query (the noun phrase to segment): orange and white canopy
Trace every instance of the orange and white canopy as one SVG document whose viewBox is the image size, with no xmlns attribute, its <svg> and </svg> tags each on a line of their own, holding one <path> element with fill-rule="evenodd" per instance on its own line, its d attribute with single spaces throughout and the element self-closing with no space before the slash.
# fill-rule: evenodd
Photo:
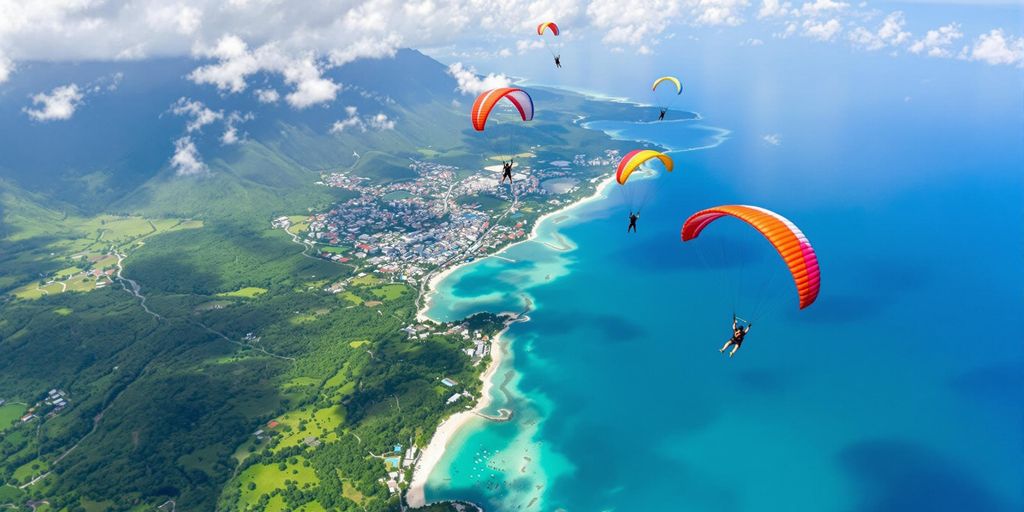
<svg viewBox="0 0 1024 512">
<path fill-rule="evenodd" d="M 820 271 L 815 251 L 800 229 L 787 219 L 776 213 L 756 206 L 738 205 L 725 205 L 703 210 L 691 215 L 684 223 L 680 237 L 685 242 L 696 238 L 706 226 L 717 219 L 727 215 L 740 219 L 758 230 L 774 247 L 782 257 L 791 273 L 797 288 L 800 310 L 811 305 L 818 296 L 820 285 Z"/>
<path fill-rule="evenodd" d="M 501 99 L 505 98 L 515 106 L 524 121 L 532 121 L 534 114 L 534 107 L 532 98 L 523 89 L 506 87 L 493 89 L 484 92 L 477 97 L 471 109 L 471 118 L 474 129 L 478 131 L 483 131 L 488 118 L 494 107 Z"/>
</svg>

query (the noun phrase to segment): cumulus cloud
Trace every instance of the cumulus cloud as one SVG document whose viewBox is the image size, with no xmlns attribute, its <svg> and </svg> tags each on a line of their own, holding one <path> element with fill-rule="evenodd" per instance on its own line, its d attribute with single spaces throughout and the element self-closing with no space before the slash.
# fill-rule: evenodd
<svg viewBox="0 0 1024 512">
<path fill-rule="evenodd" d="M 188 176 L 202 174 L 208 172 L 208 168 L 201 158 L 195 145 L 190 136 L 185 136 L 178 139 L 174 142 L 175 151 L 170 162 L 177 176 Z"/>
<path fill-rule="evenodd" d="M 671 21 L 683 13 L 681 2 L 670 0 L 638 0 L 625 3 L 619 0 L 593 0 L 587 7 L 586 12 L 592 25 L 604 32 L 602 39 L 604 43 L 612 45 L 624 45 L 636 47 L 646 47 L 657 42 L 657 38 L 669 25 Z"/>
<path fill-rule="evenodd" d="M 749 4 L 749 0 L 699 0 L 694 7 L 695 23 L 702 25 L 729 25 L 733 26 L 741 24 L 743 20 L 741 13 Z"/>
<path fill-rule="evenodd" d="M 377 58 L 393 56 L 402 42 L 402 38 L 395 34 L 387 34 L 383 38 L 365 37 L 360 39 L 340 49 L 335 49 L 330 52 L 330 61 L 333 65 L 338 66 L 355 60 L 359 58 Z"/>
<path fill-rule="evenodd" d="M 899 11 L 895 11 L 886 16 L 876 33 L 862 27 L 856 27 L 850 34 L 850 39 L 855 45 L 872 51 L 879 50 L 888 46 L 898 46 L 907 42 L 911 38 L 911 33 L 904 30 L 906 24 L 903 13 Z"/>
<path fill-rule="evenodd" d="M 1005 36 L 1001 29 L 995 29 L 986 34 L 981 35 L 975 42 L 969 54 L 969 59 L 985 62 L 991 65 L 1024 65 L 1024 38 L 1019 37 L 1015 38 Z"/>
<path fill-rule="evenodd" d="M 347 118 L 335 122 L 330 129 L 330 133 L 341 133 L 350 129 L 356 129 L 364 133 L 370 130 L 382 131 L 383 130 L 392 130 L 396 127 L 396 122 L 384 113 L 379 113 L 373 116 L 365 117 L 359 117 L 357 107 L 348 105 L 345 109 Z"/>
<path fill-rule="evenodd" d="M 773 146 L 777 146 L 781 145 L 782 141 L 781 135 L 777 133 L 767 134 L 762 137 L 763 141 Z"/>
<path fill-rule="evenodd" d="M 843 2 L 838 2 L 834 0 L 815 0 L 817 1 L 804 3 L 799 10 L 800 14 L 807 16 L 821 16 L 833 14 L 833 13 L 847 9 L 850 4 Z"/>
<path fill-rule="evenodd" d="M 952 55 L 950 48 L 956 41 L 963 37 L 963 33 L 960 30 L 960 25 L 956 23 L 950 24 L 927 32 L 924 38 L 916 41 L 909 47 L 909 51 L 916 54 L 924 53 L 931 57 L 951 57 Z"/>
<path fill-rule="evenodd" d="M 821 41 L 826 42 L 832 41 L 842 29 L 840 22 L 835 17 L 825 22 L 820 22 L 809 20 L 805 20 L 803 24 L 803 35 L 810 38 Z"/>
<path fill-rule="evenodd" d="M 280 98 L 280 94 L 274 89 L 259 89 L 255 91 L 256 97 L 260 103 L 276 103 Z"/>
<path fill-rule="evenodd" d="M 251 113 L 242 114 L 238 112 L 231 112 L 225 119 L 225 130 L 222 135 L 220 140 L 222 145 L 230 145 L 238 143 L 242 140 L 242 136 L 239 135 L 237 124 L 254 119 L 254 115 Z"/>
<path fill-rule="evenodd" d="M 322 76 L 322 66 L 313 54 L 289 55 L 272 42 L 250 51 L 248 44 L 237 35 L 229 34 L 221 37 L 213 47 L 198 47 L 193 51 L 197 56 L 216 59 L 216 63 L 201 66 L 190 73 L 189 78 L 197 84 L 210 84 L 225 92 L 236 93 L 244 91 L 247 86 L 247 77 L 260 72 L 281 74 L 286 84 L 294 87 L 293 91 L 285 96 L 285 100 L 292 106 L 299 109 L 334 100 L 342 86 Z"/>
<path fill-rule="evenodd" d="M 503 74 L 497 74 L 491 73 L 481 78 L 476 72 L 474 68 L 465 66 L 460 62 L 452 63 L 448 68 L 448 73 L 455 78 L 458 84 L 458 90 L 464 94 L 475 95 L 494 88 L 509 86 L 511 82 L 509 78 Z"/>
<path fill-rule="evenodd" d="M 758 18 L 773 18 L 786 16 L 790 14 L 792 7 L 788 1 L 784 3 L 779 0 L 763 0 L 760 8 L 758 12 Z"/>
<path fill-rule="evenodd" d="M 396 125 L 395 121 L 391 119 L 384 113 L 379 113 L 367 119 L 367 123 L 370 128 L 376 130 L 393 130 Z"/>
<path fill-rule="evenodd" d="M 321 71 L 316 65 L 311 58 L 289 64 L 283 71 L 286 83 L 295 84 L 295 90 L 287 95 L 285 99 L 292 106 L 299 109 L 303 109 L 316 104 L 333 101 L 341 87 L 331 80 L 321 76 Z"/>
<path fill-rule="evenodd" d="M 205 106 L 201 101 L 181 97 L 171 106 L 171 112 L 176 115 L 190 118 L 185 128 L 188 133 L 199 131 L 205 126 L 222 119 L 224 115 L 222 111 L 214 111 Z"/>
<path fill-rule="evenodd" d="M 85 95 L 76 83 L 55 87 L 50 93 L 39 93 L 32 96 L 32 103 L 37 108 L 24 108 L 24 112 L 36 121 L 43 121 L 68 120 L 73 116 L 77 108 L 82 102 Z"/>
</svg>

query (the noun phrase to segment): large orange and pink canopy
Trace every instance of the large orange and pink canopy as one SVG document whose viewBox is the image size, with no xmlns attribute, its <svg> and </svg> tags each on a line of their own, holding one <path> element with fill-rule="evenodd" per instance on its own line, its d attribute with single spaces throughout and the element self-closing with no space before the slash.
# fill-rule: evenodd
<svg viewBox="0 0 1024 512">
<path fill-rule="evenodd" d="M 506 87 L 493 89 L 484 92 L 477 97 L 471 109 L 471 118 L 474 129 L 478 131 L 483 131 L 487 120 L 494 107 L 504 97 L 515 106 L 525 122 L 533 119 L 534 109 L 532 98 L 523 89 Z"/>
<path fill-rule="evenodd" d="M 681 237 L 684 242 L 695 239 L 708 224 L 724 216 L 730 216 L 740 219 L 758 230 L 775 248 L 783 258 L 791 273 L 798 291 L 800 310 L 814 303 L 819 292 L 820 284 L 820 272 L 817 257 L 810 243 L 801 231 L 792 222 L 778 214 L 759 207 L 742 205 L 723 205 L 697 212 L 686 220 L 682 229 Z"/>
</svg>

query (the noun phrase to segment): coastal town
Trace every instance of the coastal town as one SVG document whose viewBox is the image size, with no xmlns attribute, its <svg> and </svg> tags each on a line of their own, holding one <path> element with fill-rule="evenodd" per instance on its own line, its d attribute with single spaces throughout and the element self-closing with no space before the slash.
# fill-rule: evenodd
<svg viewBox="0 0 1024 512">
<path fill-rule="evenodd" d="M 358 263 L 363 270 L 390 276 L 391 280 L 417 284 L 438 268 L 492 254 L 507 244 L 525 239 L 538 214 L 564 206 L 595 186 L 601 177 L 581 178 L 580 169 L 610 167 L 619 157 L 618 150 L 607 150 L 599 156 L 575 155 L 572 160 L 537 162 L 532 165 L 515 165 L 513 184 L 503 184 L 498 181 L 500 166 L 490 166 L 466 175 L 465 171 L 450 165 L 413 160 L 408 166 L 417 178 L 377 185 L 371 179 L 346 172 L 326 172 L 318 184 L 353 192 L 358 196 L 302 220 L 305 244 L 315 246 L 318 256 L 342 263 Z M 283 216 L 273 220 L 272 227 L 296 232 L 293 217 Z"/>
</svg>

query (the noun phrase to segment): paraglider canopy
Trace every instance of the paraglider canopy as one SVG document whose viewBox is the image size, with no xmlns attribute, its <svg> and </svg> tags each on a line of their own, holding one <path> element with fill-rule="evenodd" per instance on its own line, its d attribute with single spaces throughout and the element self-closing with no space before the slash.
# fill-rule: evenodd
<svg viewBox="0 0 1024 512">
<path fill-rule="evenodd" d="M 543 35 L 546 30 L 550 30 L 553 36 L 559 36 L 559 29 L 556 23 L 552 22 L 543 22 L 538 25 L 537 30 L 537 35 Z"/>
<path fill-rule="evenodd" d="M 694 239 L 712 222 L 724 216 L 730 216 L 738 219 L 757 229 L 773 246 L 783 258 L 797 287 L 800 309 L 806 308 L 816 300 L 820 286 L 820 272 L 817 257 L 810 243 L 801 231 L 792 222 L 778 214 L 760 207 L 743 205 L 724 205 L 700 211 L 690 216 L 683 225 L 681 236 L 683 243 Z"/>
<path fill-rule="evenodd" d="M 471 110 L 471 118 L 474 129 L 478 131 L 483 131 L 488 118 L 494 107 L 504 97 L 516 107 L 523 121 L 529 121 L 533 119 L 534 111 L 533 99 L 523 89 L 506 87 L 488 90 L 479 95 L 476 99 Z"/>
<path fill-rule="evenodd" d="M 621 159 L 616 172 L 616 181 L 621 185 L 625 184 L 630 175 L 639 167 L 644 163 L 655 158 L 659 159 L 665 167 L 667 172 L 671 172 L 674 166 L 673 161 L 669 156 L 657 151 L 645 149 L 639 149 L 630 152 Z"/>
<path fill-rule="evenodd" d="M 652 91 L 656 91 L 661 83 L 668 82 L 674 84 L 676 91 L 677 95 L 681 94 L 682 89 L 680 80 L 673 76 L 663 76 L 654 81 L 652 85 Z"/>
</svg>

